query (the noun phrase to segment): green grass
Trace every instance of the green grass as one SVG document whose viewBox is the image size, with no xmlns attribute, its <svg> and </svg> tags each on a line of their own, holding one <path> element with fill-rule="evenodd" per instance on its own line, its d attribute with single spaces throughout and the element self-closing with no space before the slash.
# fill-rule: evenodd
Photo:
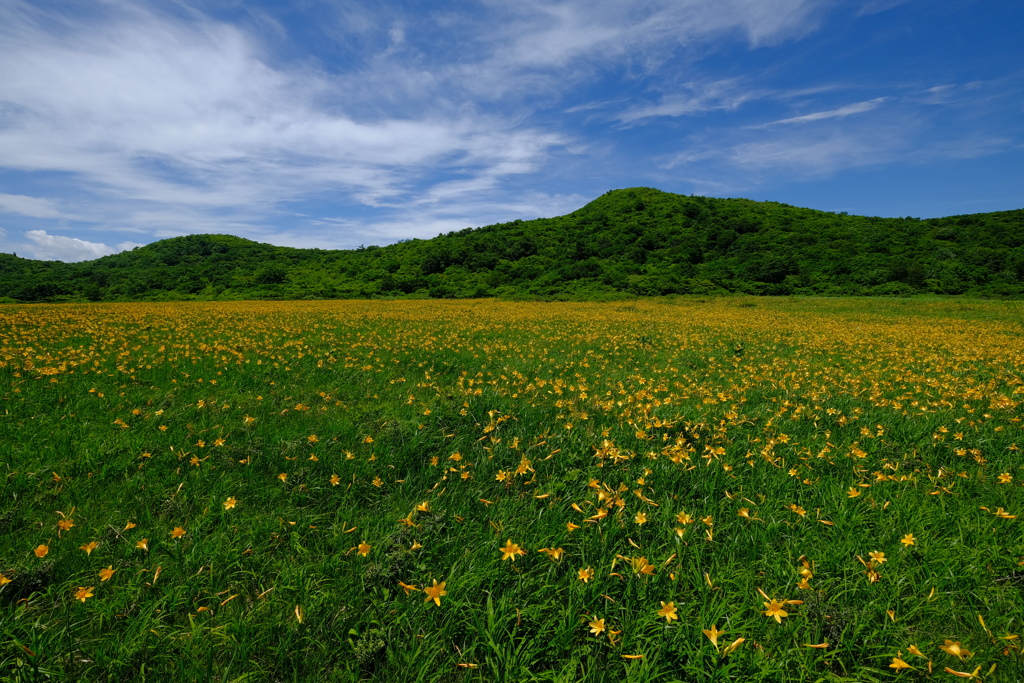
<svg viewBox="0 0 1024 683">
<path fill-rule="evenodd" d="M 38 306 L 0 308 L 0 573 L 11 581 L 0 587 L 0 680 L 383 681 L 800 681 L 957 680 L 945 667 L 996 682 L 1024 679 L 1019 633 L 1024 609 L 1024 483 L 1021 316 L 1015 302 L 730 299 L 580 304 L 438 301 Z M 793 600 L 779 622 L 764 614 L 769 599 Z M 947 639 L 971 651 L 965 662 L 941 648 Z M 421 590 L 444 581 L 439 607 Z M 501 560 L 507 539 L 527 553 Z M 655 567 L 652 574 L 636 573 L 640 556 Z M 671 601 L 678 620 L 657 615 Z M 702 631 L 723 630 L 716 647 Z M 916 669 L 891 668 L 897 655 Z M 557 562 L 541 548 L 562 548 Z M 810 588 L 797 587 L 806 566 Z"/>
</svg>

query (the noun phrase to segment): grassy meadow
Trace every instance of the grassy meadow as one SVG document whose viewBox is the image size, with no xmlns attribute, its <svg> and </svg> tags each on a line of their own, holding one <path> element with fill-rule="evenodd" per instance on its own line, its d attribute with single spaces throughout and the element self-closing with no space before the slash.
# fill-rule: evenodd
<svg viewBox="0 0 1024 683">
<path fill-rule="evenodd" d="M 1018 681 L 1024 679 L 1024 303 L 939 300 L 683 298 L 614 303 L 519 303 L 484 300 L 85 304 L 0 306 L 0 681 L 353 681 Z"/>
</svg>

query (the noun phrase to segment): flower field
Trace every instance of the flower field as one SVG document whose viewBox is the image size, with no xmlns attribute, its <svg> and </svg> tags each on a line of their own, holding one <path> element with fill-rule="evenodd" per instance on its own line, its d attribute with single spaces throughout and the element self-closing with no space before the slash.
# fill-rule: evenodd
<svg viewBox="0 0 1024 683">
<path fill-rule="evenodd" d="M 0 680 L 379 681 L 724 681 L 1023 680 L 1024 668 L 1024 305 L 1012 302 L 726 298 L 604 303 L 401 301 L 48 305 L 0 307 Z"/>
</svg>

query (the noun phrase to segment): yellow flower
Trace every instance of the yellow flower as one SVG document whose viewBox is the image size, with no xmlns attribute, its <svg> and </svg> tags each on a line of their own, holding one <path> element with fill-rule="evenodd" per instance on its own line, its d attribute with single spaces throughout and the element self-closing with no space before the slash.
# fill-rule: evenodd
<svg viewBox="0 0 1024 683">
<path fill-rule="evenodd" d="M 43 558 L 48 554 L 49 550 L 49 545 L 41 544 L 34 549 L 35 555 L 39 558 Z"/>
<path fill-rule="evenodd" d="M 92 592 L 93 587 L 79 587 L 75 594 L 75 598 L 79 600 L 84 603 L 88 598 L 93 597 L 94 594 Z"/>
<path fill-rule="evenodd" d="M 858 489 L 854 487 L 850 487 L 850 488 L 847 493 L 848 497 L 852 498 L 861 495 L 861 491 Z"/>
<path fill-rule="evenodd" d="M 57 525 L 61 531 L 67 531 L 74 526 L 74 520 L 69 518 L 58 520 Z"/>
<path fill-rule="evenodd" d="M 499 548 L 499 551 L 503 554 L 502 561 L 510 559 L 514 562 L 516 558 L 516 555 L 526 555 L 525 551 L 508 539 L 504 547 Z"/>
<path fill-rule="evenodd" d="M 228 497 L 226 501 L 222 504 L 226 510 L 234 508 L 236 506 L 237 500 L 233 497 Z"/>
<path fill-rule="evenodd" d="M 920 650 L 916 645 L 910 645 L 907 650 L 912 654 L 919 656 L 923 658 L 928 658 Z"/>
<path fill-rule="evenodd" d="M 314 434 L 307 436 L 307 439 L 308 443 L 313 444 L 318 443 L 319 441 L 318 437 Z"/>
<path fill-rule="evenodd" d="M 539 550 L 539 552 L 546 553 L 552 561 L 560 562 L 564 554 L 564 550 L 561 548 L 544 548 Z"/>
<path fill-rule="evenodd" d="M 711 629 L 704 629 L 702 630 L 705 636 L 712 642 L 713 646 L 717 649 L 717 643 L 718 637 L 724 633 L 724 631 L 720 631 L 717 629 L 717 625 L 713 625 Z"/>
<path fill-rule="evenodd" d="M 79 548 L 87 553 L 87 555 L 91 555 L 91 552 L 98 546 L 98 542 L 92 541 L 88 543 L 81 546 Z"/>
<path fill-rule="evenodd" d="M 631 558 L 632 568 L 637 575 L 644 574 L 649 575 L 653 575 L 655 567 L 649 563 L 646 557 Z"/>
<path fill-rule="evenodd" d="M 998 479 L 998 483 L 1003 484 L 1007 484 L 1013 482 L 1013 476 L 1008 473 L 1003 473 L 999 475 Z"/>
<path fill-rule="evenodd" d="M 656 612 L 659 617 L 664 617 L 669 624 L 674 619 L 678 619 L 677 611 L 674 602 L 667 602 L 661 601 L 661 609 Z"/>
<path fill-rule="evenodd" d="M 176 539 L 180 538 L 186 534 L 186 530 L 180 526 L 176 526 L 170 533 L 173 539 Z"/>
<path fill-rule="evenodd" d="M 100 570 L 99 573 L 100 580 L 104 582 L 108 580 L 112 577 L 116 570 L 113 569 L 112 564 L 106 568 Z"/>
<path fill-rule="evenodd" d="M 684 511 L 676 514 L 676 518 L 679 523 L 686 525 L 692 523 L 697 520 Z"/>
<path fill-rule="evenodd" d="M 899 657 L 894 657 L 888 667 L 898 670 L 905 669 L 912 669 L 914 668 Z"/>
<path fill-rule="evenodd" d="M 869 554 L 873 561 L 878 562 L 876 563 L 881 564 L 887 561 L 884 552 L 880 551 L 870 551 Z"/>
<path fill-rule="evenodd" d="M 648 521 L 646 514 L 643 512 L 638 512 L 635 517 L 634 520 L 636 524 L 641 525 Z"/>
<path fill-rule="evenodd" d="M 773 598 L 770 602 L 765 602 L 766 611 L 764 612 L 765 616 L 775 618 L 778 623 L 781 623 L 782 618 L 790 615 L 783 608 L 786 604 L 785 602 L 781 602 Z"/>
<path fill-rule="evenodd" d="M 337 486 L 340 482 L 340 477 L 336 474 L 332 474 L 331 479 L 330 477 L 330 482 L 332 486 Z"/>
<path fill-rule="evenodd" d="M 447 591 L 445 589 L 446 582 L 441 582 L 439 585 L 435 578 L 433 581 L 433 586 L 424 588 L 423 591 L 427 597 L 426 597 L 425 602 L 434 601 L 437 606 L 440 606 L 440 598 L 445 595 L 447 595 Z"/>
<path fill-rule="evenodd" d="M 580 526 L 575 524 L 571 522 L 567 522 L 566 527 L 567 527 L 567 531 L 570 533 L 580 528 Z"/>
<path fill-rule="evenodd" d="M 916 544 L 916 540 L 912 533 L 908 533 L 902 537 L 900 542 L 907 547 L 911 546 Z"/>
<path fill-rule="evenodd" d="M 371 549 L 371 545 L 366 543 L 365 541 L 361 541 L 361 542 L 358 546 L 358 553 L 362 556 L 367 557 Z"/>
<path fill-rule="evenodd" d="M 135 546 L 137 549 L 148 550 L 148 539 L 144 538 L 136 542 Z"/>
<path fill-rule="evenodd" d="M 729 655 L 733 652 L 744 642 L 746 638 L 740 637 L 722 649 L 722 656 L 724 657 Z"/>
<path fill-rule="evenodd" d="M 404 591 L 407 596 L 412 592 L 421 590 L 415 585 L 413 584 L 407 584 L 401 581 L 398 582 Z"/>
<path fill-rule="evenodd" d="M 605 629 L 605 621 L 602 617 L 601 619 L 596 619 L 589 622 L 590 631 L 593 635 L 597 636 L 601 634 Z"/>
<path fill-rule="evenodd" d="M 947 639 L 945 639 L 944 644 L 939 648 L 941 649 L 949 654 L 957 657 L 962 661 L 973 656 L 973 653 L 961 646 L 960 642 Z"/>
<path fill-rule="evenodd" d="M 944 667 L 944 671 L 958 677 L 972 679 L 980 680 L 980 674 L 981 666 L 979 665 L 971 673 L 956 671 L 949 667 Z"/>
<path fill-rule="evenodd" d="M 278 480 L 279 479 L 283 482 L 285 482 L 287 478 L 288 474 L 286 473 L 282 473 L 277 476 Z"/>
<path fill-rule="evenodd" d="M 416 506 L 416 511 L 423 512 L 425 513 L 430 511 L 429 501 L 425 501 Z"/>
<path fill-rule="evenodd" d="M 593 570 L 591 567 L 587 567 L 578 571 L 578 579 L 585 583 L 589 582 L 593 577 Z"/>
</svg>

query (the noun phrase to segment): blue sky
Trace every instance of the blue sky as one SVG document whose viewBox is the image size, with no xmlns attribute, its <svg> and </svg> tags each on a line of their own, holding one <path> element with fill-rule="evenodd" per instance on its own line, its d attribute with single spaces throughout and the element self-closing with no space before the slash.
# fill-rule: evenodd
<svg viewBox="0 0 1024 683">
<path fill-rule="evenodd" d="M 175 235 L 217 232 L 287 246 L 341 248 L 431 237 L 448 230 L 568 213 L 610 189 L 647 185 L 671 192 L 750 198 L 866 215 L 927 217 L 1024 207 L 1024 3 L 981 0 L 483 0 L 374 2 L 358 0 L 159 0 L 0 1 L 0 250 L 34 258 L 82 261 Z"/>
</svg>

